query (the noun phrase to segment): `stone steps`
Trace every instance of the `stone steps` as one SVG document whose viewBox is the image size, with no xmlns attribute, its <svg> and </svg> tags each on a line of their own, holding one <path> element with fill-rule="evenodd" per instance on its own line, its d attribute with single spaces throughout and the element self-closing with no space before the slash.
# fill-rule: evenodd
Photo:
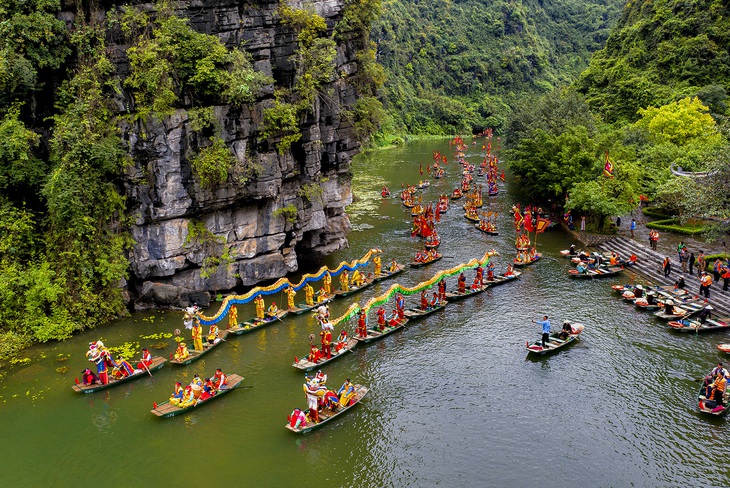
<svg viewBox="0 0 730 488">
<path fill-rule="evenodd" d="M 662 268 L 663 261 L 666 256 L 643 245 L 634 240 L 624 237 L 617 237 L 611 240 L 601 243 L 596 246 L 599 250 L 606 252 L 616 251 L 622 258 L 626 259 L 634 252 L 639 259 L 636 265 L 628 268 L 646 277 L 658 284 L 673 285 L 676 280 L 682 274 L 676 253 L 669 256 L 672 261 L 672 272 L 669 278 L 665 278 Z M 714 315 L 718 317 L 723 316 L 730 316 L 730 291 L 722 292 L 722 278 L 719 283 L 714 283 L 710 288 L 710 295 L 709 302 L 715 310 Z M 696 266 L 694 275 L 683 274 L 687 289 L 693 293 L 699 293 L 699 279 Z"/>
</svg>

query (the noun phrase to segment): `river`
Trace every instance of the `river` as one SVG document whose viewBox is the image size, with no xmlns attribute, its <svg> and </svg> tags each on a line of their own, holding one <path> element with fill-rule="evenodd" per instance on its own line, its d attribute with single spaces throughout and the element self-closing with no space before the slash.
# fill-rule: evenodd
<svg viewBox="0 0 730 488">
<path fill-rule="evenodd" d="M 617 300 L 607 281 L 569 280 L 566 272 L 568 264 L 558 253 L 571 243 L 563 232 L 552 231 L 539 235 L 538 246 L 545 257 L 515 281 L 450 306 L 379 342 L 359 347 L 324 370 L 335 389 L 347 377 L 372 389 L 362 403 L 330 425 L 301 436 L 283 428 L 293 407 L 305 405 L 302 373 L 290 366 L 295 355 L 306 355 L 309 335 L 319 328 L 310 315 L 292 316 L 251 334 L 235 337 L 199 361 L 183 368 L 168 364 L 153 376 L 85 396 L 71 391 L 75 376 L 88 364 L 84 356 L 90 341 L 102 338 L 108 346 L 135 340 L 146 346 L 160 340 L 141 340 L 141 336 L 182 328 L 180 312 L 139 313 L 63 342 L 39 345 L 26 351 L 29 362 L 6 368 L 0 391 L 0 456 L 6 467 L 7 486 L 294 486 L 381 487 L 480 486 L 561 487 L 584 486 L 730 486 L 726 442 L 730 429 L 726 420 L 701 417 L 696 408 L 697 379 L 721 359 L 714 345 L 727 340 L 725 335 L 682 335 L 668 331 L 664 323 Z M 381 199 L 381 185 L 397 190 L 402 182 L 417 183 L 419 163 L 427 166 L 435 149 L 451 155 L 447 141 L 415 141 L 401 147 L 358 156 L 353 166 L 356 201 L 349 209 L 353 226 L 349 248 L 330 257 L 329 264 L 360 258 L 372 247 L 383 248 L 385 260 L 409 261 L 420 243 L 409 235 L 411 218 L 398 199 Z M 461 200 L 451 207 L 439 226 L 445 260 L 405 273 L 330 306 L 336 317 L 352 303 L 380 294 L 396 281 L 410 286 L 494 248 L 503 255 L 494 260 L 500 268 L 512 257 L 514 236 L 509 209 L 517 198 L 504 191 L 491 200 L 490 210 L 499 212 L 498 237 L 483 235 L 462 217 Z M 160 420 L 149 409 L 169 396 L 175 381 L 188 382 L 194 373 L 210 376 L 217 367 L 245 376 L 244 386 L 188 415 Z M 524 341 L 538 338 L 540 329 L 529 321 L 547 314 L 557 329 L 565 318 L 586 324 L 581 341 L 549 358 L 527 358 Z M 447 175 L 424 192 L 424 201 L 435 200 L 439 193 L 450 193 L 459 179 L 458 164 L 447 164 Z M 254 315 L 253 306 L 238 306 L 240 319 Z M 467 157 L 478 164 L 480 150 L 474 145 Z M 413 305 L 418 295 L 406 298 Z"/>
</svg>

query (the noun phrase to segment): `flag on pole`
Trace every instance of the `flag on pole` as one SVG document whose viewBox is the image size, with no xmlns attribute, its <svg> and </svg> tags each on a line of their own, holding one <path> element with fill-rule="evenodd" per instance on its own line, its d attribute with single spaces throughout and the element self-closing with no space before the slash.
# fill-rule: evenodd
<svg viewBox="0 0 730 488">
<path fill-rule="evenodd" d="M 541 217 L 538 217 L 536 221 L 535 222 L 535 232 L 539 234 L 540 233 L 544 232 L 550 225 L 552 220 Z"/>
<path fill-rule="evenodd" d="M 606 151 L 605 156 L 605 161 L 604 172 L 603 170 L 604 175 L 610 178 L 613 178 L 614 174 L 614 166 L 610 159 L 609 160 L 609 155 L 608 151 Z"/>
</svg>

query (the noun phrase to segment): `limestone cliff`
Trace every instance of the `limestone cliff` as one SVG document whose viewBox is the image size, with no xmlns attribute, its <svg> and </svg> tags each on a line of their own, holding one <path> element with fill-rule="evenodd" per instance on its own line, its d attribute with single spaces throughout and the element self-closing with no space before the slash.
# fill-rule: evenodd
<svg viewBox="0 0 730 488">
<path fill-rule="evenodd" d="M 191 158 L 208 141 L 192 128 L 188 108 L 178 108 L 172 116 L 159 121 L 131 122 L 122 129 L 133 162 L 123 177 L 134 246 L 129 255 L 131 266 L 128 286 L 137 310 L 162 305 L 182 306 L 193 300 L 205 304 L 209 296 L 207 292 L 230 290 L 281 277 L 298 269 L 303 258 L 310 262 L 346 246 L 350 224 L 344 208 L 351 202 L 349 162 L 360 146 L 352 124 L 342 113 L 354 104 L 358 95 L 350 78 L 359 70 L 355 59 L 360 39 L 339 35 L 334 79 L 323 89 L 301 127 L 303 137 L 284 153 L 279 155 L 273 141 L 261 140 L 263 110 L 273 104 L 273 86 L 267 87 L 255 102 L 241 108 L 222 105 L 213 107 L 216 122 L 222 129 L 222 138 L 235 154 L 237 163 L 229 172 L 226 182 L 211 189 L 202 188 L 192 173 Z M 297 47 L 297 38 L 291 27 L 280 23 L 276 14 L 278 1 L 199 0 L 176 4 L 179 16 L 188 18 L 195 31 L 216 35 L 228 46 L 242 45 L 252 56 L 255 69 L 273 77 L 275 85 L 290 83 L 294 76 L 293 56 Z M 307 3 L 325 19 L 330 32 L 342 16 L 343 0 L 319 0 Z M 113 45 L 118 72 L 122 77 L 129 68 L 124 45 Z M 253 164 L 260 170 L 246 182 L 240 178 L 241 167 Z M 133 100 L 122 91 L 117 102 L 122 112 Z M 205 243 L 190 237 L 202 227 L 209 239 Z M 153 11 L 154 5 L 140 4 Z M 289 212 L 275 211 L 287 207 Z"/>
</svg>

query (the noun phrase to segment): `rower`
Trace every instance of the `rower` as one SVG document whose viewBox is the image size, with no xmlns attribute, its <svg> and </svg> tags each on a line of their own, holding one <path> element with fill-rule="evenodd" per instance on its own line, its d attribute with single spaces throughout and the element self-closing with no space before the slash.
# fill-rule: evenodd
<svg viewBox="0 0 730 488">
<path fill-rule="evenodd" d="M 218 336 L 219 330 L 217 326 L 218 325 L 212 324 L 210 327 L 209 333 L 207 337 L 207 340 L 208 344 L 212 345 L 218 343 L 220 340 Z"/>
<path fill-rule="evenodd" d="M 223 390 L 227 389 L 228 385 L 228 377 L 224 374 L 220 368 L 218 368 L 215 373 L 212 379 L 214 385 L 217 390 Z"/>
<path fill-rule="evenodd" d="M 575 256 L 576 252 L 575 246 L 573 243 L 570 247 L 569 251 L 569 255 L 573 256 L 574 254 Z"/>
<path fill-rule="evenodd" d="M 674 303 L 672 299 L 668 299 L 665 303 L 664 312 L 667 315 L 674 315 L 675 313 L 674 307 Z"/>
<path fill-rule="evenodd" d="M 270 306 L 267 311 L 267 315 L 272 319 L 277 317 L 279 310 L 275 302 L 272 302 Z"/>
<path fill-rule="evenodd" d="M 637 298 L 641 298 L 644 294 L 643 288 L 640 284 L 636 286 L 634 290 L 634 297 Z"/>
</svg>

